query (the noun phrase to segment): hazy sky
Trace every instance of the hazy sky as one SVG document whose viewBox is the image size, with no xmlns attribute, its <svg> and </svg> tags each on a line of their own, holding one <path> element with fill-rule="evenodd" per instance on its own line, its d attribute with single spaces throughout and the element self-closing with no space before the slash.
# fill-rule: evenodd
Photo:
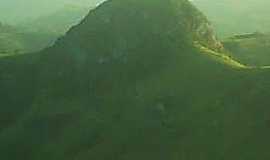
<svg viewBox="0 0 270 160">
<path fill-rule="evenodd" d="M 88 7 L 93 6 L 103 0 L 0 0 L 0 22 L 2 22 L 12 24 L 20 23 L 29 19 L 33 19 L 43 15 L 49 14 L 54 12 L 65 7 L 65 6 L 70 5 L 80 7 Z"/>
</svg>

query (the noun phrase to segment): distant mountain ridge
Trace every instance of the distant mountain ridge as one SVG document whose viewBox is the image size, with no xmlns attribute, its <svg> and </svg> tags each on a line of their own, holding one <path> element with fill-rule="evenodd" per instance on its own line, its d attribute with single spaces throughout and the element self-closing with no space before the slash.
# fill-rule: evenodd
<svg viewBox="0 0 270 160">
<path fill-rule="evenodd" d="M 17 52 L 21 50 L 22 50 L 23 47 L 19 39 L 16 38 L 16 30 L 9 26 L 4 25 L 0 23 L 0 54 L 2 55 L 6 54 L 10 52 Z"/>
<path fill-rule="evenodd" d="M 78 7 L 82 7 L 82 8 L 95 6 L 97 4 L 103 1 L 104 0 L 75 0 L 77 1 L 71 0 L 45 0 L 47 1 L 39 0 L 10 0 L 6 1 L 0 1 L 0 21 L 1 21 L 5 23 L 13 25 L 17 25 L 21 23 L 25 23 L 29 21 L 29 20 L 33 20 L 37 18 L 42 16 L 46 16 L 58 11 L 59 10 L 67 5 L 73 5 Z"/>
<path fill-rule="evenodd" d="M 59 37 L 63 35 L 73 26 L 78 24 L 84 17 L 89 11 L 89 10 L 95 8 L 86 7 L 79 7 L 71 5 L 66 5 L 66 6 L 61 9 L 60 9 L 55 12 L 45 16 L 39 17 L 32 21 L 28 21 L 27 23 L 21 24 L 19 25 L 23 28 L 24 28 L 30 32 L 37 32 L 54 34 Z"/>
<path fill-rule="evenodd" d="M 44 33 L 36 33 L 26 32 L 19 28 L 13 26 L 2 24 L 0 24 L 0 56 L 5 56 L 14 55 L 32 52 L 41 50 L 41 49 L 46 47 L 49 46 L 51 40 L 51 36 Z"/>
<path fill-rule="evenodd" d="M 201 10 L 202 10 L 209 19 L 213 24 L 217 33 L 221 38 L 233 36 L 231 35 L 235 34 L 239 34 L 257 32 L 255 31 L 262 32 L 266 32 L 266 33 L 270 32 L 270 24 L 268 16 L 270 13 L 269 9 L 270 1 L 266 0 L 220 0 L 212 1 L 214 0 L 193 0 L 192 2 Z"/>
<path fill-rule="evenodd" d="M 62 36 L 73 26 L 78 24 L 84 17 L 89 11 L 89 10 L 94 8 L 94 4 L 91 8 L 74 5 L 64 5 L 65 7 L 51 14 L 47 15 L 43 17 L 39 17 L 33 21 L 29 20 L 25 23 L 19 24 L 13 26 L 7 25 L 1 25 L 0 34 L 1 34 L 0 51 L 3 56 L 33 52 L 43 49 L 52 45 L 56 39 Z"/>
<path fill-rule="evenodd" d="M 223 43 L 225 47 L 228 51 L 230 51 L 231 55 L 242 62 L 242 63 L 247 64 L 254 67 L 258 67 L 269 66 L 270 64 L 270 36 L 269 34 L 255 33 L 251 33 L 249 34 L 236 35 L 224 40 Z"/>
</svg>

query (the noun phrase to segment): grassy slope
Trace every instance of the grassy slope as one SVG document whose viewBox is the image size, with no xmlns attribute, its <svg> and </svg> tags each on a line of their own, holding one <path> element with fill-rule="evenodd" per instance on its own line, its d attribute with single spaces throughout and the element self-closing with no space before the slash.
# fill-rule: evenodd
<svg viewBox="0 0 270 160">
<path fill-rule="evenodd" d="M 54 160 L 89 159 L 108 160 L 112 159 L 123 160 L 152 159 L 159 160 L 194 159 L 211 160 L 222 159 L 239 160 L 269 159 L 270 155 L 268 151 L 269 120 L 268 83 L 269 75 L 267 70 L 236 70 L 220 62 L 211 60 L 208 55 L 202 54 L 192 44 L 183 26 L 175 25 L 175 14 L 169 7 L 167 2 L 157 1 L 114 0 L 105 4 L 90 14 L 79 26 L 75 27 L 53 47 L 39 54 L 1 59 L 0 82 L 0 88 L 6 87 L 0 91 L 1 101 L 1 113 L 8 108 L 14 119 L 7 117 L 8 122 L 2 120 L 0 136 L 0 154 L 2 158 L 11 160 L 24 159 Z M 149 19 L 141 19 L 142 15 L 150 15 Z M 179 28 L 172 33 L 168 32 L 173 28 Z M 159 12 L 161 16 L 153 18 Z M 125 6 L 131 6 L 128 10 Z"/>
<path fill-rule="evenodd" d="M 194 46 L 203 54 L 209 55 L 208 56 L 213 58 L 215 60 L 225 64 L 229 66 L 227 67 L 232 67 L 236 69 L 247 69 L 251 67 L 243 64 L 239 61 L 236 60 L 238 59 L 235 59 L 229 55 L 229 54 L 224 51 L 215 51 L 206 47 L 205 47 L 201 45 L 196 42 L 195 41 Z"/>
</svg>

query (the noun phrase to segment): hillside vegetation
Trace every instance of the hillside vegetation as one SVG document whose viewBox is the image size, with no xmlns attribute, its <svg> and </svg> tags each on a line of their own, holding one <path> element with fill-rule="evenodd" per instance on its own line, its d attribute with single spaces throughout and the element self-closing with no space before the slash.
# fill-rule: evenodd
<svg viewBox="0 0 270 160">
<path fill-rule="evenodd" d="M 81 23 L 73 27 L 52 46 L 38 53 L 6 57 L 0 59 L 0 158 L 7 160 L 90 160 L 177 160 L 181 159 L 194 160 L 217 160 L 221 159 L 236 160 L 242 159 L 249 160 L 270 158 L 268 134 L 270 134 L 269 121 L 269 81 L 270 77 L 269 70 L 253 69 L 246 69 L 242 64 L 223 54 L 224 49 L 222 45 L 217 39 L 209 22 L 205 16 L 186 0 L 109 0 L 90 12 Z M 217 54 L 219 58 L 211 58 Z"/>
</svg>

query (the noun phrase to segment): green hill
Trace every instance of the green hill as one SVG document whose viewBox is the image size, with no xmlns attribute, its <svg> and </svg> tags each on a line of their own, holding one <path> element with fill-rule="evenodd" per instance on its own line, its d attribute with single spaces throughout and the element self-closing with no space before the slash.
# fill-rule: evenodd
<svg viewBox="0 0 270 160">
<path fill-rule="evenodd" d="M 186 159 L 215 160 L 220 159 L 239 160 L 270 159 L 270 154 L 268 150 L 269 143 L 268 136 L 270 132 L 268 115 L 269 111 L 268 90 L 269 71 L 265 70 L 245 68 L 223 54 L 223 48 L 221 44 L 216 38 L 210 25 L 205 16 L 194 7 L 186 0 L 110 0 L 90 12 L 81 23 L 70 30 L 51 47 L 38 53 L 2 58 L 0 62 L 0 115 L 0 155 L 2 159 L 15 160 L 21 159 L 34 160 L 84 160 L 88 159 L 99 160 L 171 160 Z M 224 60 L 236 63 L 220 63 Z"/>
</svg>

